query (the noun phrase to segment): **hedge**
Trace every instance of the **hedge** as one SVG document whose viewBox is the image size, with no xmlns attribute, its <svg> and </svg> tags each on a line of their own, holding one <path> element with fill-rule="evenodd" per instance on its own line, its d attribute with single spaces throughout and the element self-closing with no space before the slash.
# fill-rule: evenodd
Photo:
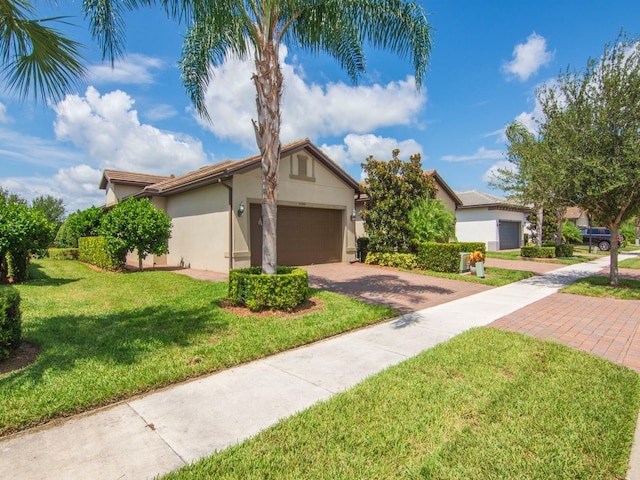
<svg viewBox="0 0 640 480">
<path fill-rule="evenodd" d="M 56 260 L 78 260 L 79 253 L 77 248 L 48 248 L 48 254 L 49 258 Z"/>
<path fill-rule="evenodd" d="M 409 253 L 379 253 L 369 252 L 366 256 L 365 263 L 375 265 L 389 266 L 391 267 L 410 270 L 418 267 L 416 255 Z"/>
<path fill-rule="evenodd" d="M 103 269 L 115 271 L 123 269 L 126 261 L 126 253 L 118 258 L 108 253 L 106 246 L 107 241 L 105 237 L 83 237 L 78 239 L 78 260 L 91 264 Z"/>
<path fill-rule="evenodd" d="M 441 272 L 454 273 L 459 273 L 460 269 L 460 253 L 477 251 L 481 251 L 484 257 L 486 250 L 486 246 L 484 242 L 467 242 L 447 243 L 423 242 L 418 246 L 417 261 L 419 268 Z"/>
<path fill-rule="evenodd" d="M 574 246 L 566 243 L 564 244 L 555 245 L 555 256 L 558 257 L 572 257 L 574 254 Z"/>
<path fill-rule="evenodd" d="M 309 298 L 308 275 L 305 270 L 299 268 L 282 266 L 277 268 L 277 275 L 268 275 L 262 274 L 261 267 L 255 267 L 231 270 L 229 274 L 229 300 L 232 305 L 243 305 L 254 311 L 269 309 L 291 311 L 297 306 L 303 303 Z"/>
<path fill-rule="evenodd" d="M 11 352 L 20 345 L 22 334 L 20 306 L 20 297 L 18 291 L 8 286 L 0 287 L 0 361 L 8 358 Z"/>
<path fill-rule="evenodd" d="M 556 250 L 555 246 L 546 247 L 528 246 L 522 246 L 520 256 L 530 258 L 556 258 Z"/>
</svg>

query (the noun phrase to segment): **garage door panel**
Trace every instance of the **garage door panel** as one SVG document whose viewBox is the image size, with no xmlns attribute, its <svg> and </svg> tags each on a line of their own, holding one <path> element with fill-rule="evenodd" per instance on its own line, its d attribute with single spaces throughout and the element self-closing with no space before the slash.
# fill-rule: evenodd
<svg viewBox="0 0 640 480">
<path fill-rule="evenodd" d="M 499 225 L 499 234 L 500 248 L 501 250 L 512 249 L 516 249 L 520 247 L 520 222 L 513 222 L 501 221 Z"/>
<path fill-rule="evenodd" d="M 342 260 L 342 210 L 278 206 L 277 230 L 278 242 L 277 248 L 278 262 L 281 265 L 302 265 L 316 263 L 325 263 L 338 262 Z M 252 265 L 260 265 L 262 245 L 261 206 L 253 203 L 250 210 L 251 218 L 251 257 Z"/>
</svg>

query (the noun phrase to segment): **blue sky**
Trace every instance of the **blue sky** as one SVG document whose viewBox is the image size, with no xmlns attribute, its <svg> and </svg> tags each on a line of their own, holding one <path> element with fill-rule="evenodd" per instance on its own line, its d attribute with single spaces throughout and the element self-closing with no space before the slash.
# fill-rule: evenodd
<svg viewBox="0 0 640 480">
<path fill-rule="evenodd" d="M 332 59 L 285 48 L 281 56 L 285 78 L 282 143 L 308 137 L 358 180 L 362 179 L 361 164 L 369 154 L 379 159 L 390 159 L 393 148 L 399 148 L 403 159 L 420 152 L 424 169 L 435 168 L 455 191 L 478 190 L 501 194 L 489 188 L 487 179 L 493 169 L 505 163 L 504 126 L 517 119 L 529 121 L 536 111 L 535 91 L 538 86 L 554 79 L 568 67 L 583 69 L 589 58 L 598 58 L 607 43 L 613 42 L 622 28 L 629 34 L 640 35 L 640 2 L 633 0 L 444 1 L 422 1 L 433 29 L 430 67 L 422 91 L 416 92 L 409 62 L 370 48 L 367 52 L 367 74 L 354 86 Z M 197 117 L 181 84 L 178 66 L 184 28 L 166 19 L 160 11 L 144 10 L 127 16 L 127 56 L 113 68 L 101 60 L 100 52 L 80 14 L 80 2 L 67 2 L 52 10 L 38 3 L 40 15 L 69 14 L 74 25 L 59 28 L 84 44 L 91 77 L 59 103 L 20 101 L 0 88 L 0 186 L 29 199 L 42 194 L 63 198 L 68 212 L 104 203 L 104 192 L 97 188 L 104 167 L 137 172 L 178 175 L 221 160 L 240 159 L 257 153 L 251 123 L 255 108 L 251 64 L 230 60 L 217 70 L 206 98 L 213 123 L 208 125 Z"/>
</svg>

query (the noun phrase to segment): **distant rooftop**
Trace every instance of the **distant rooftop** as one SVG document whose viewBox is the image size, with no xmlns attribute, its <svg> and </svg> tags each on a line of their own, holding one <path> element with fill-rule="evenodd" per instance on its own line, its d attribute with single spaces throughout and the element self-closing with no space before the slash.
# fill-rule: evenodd
<svg viewBox="0 0 640 480">
<path fill-rule="evenodd" d="M 502 197 L 484 192 L 481 192 L 477 190 L 470 190 L 472 191 L 455 192 L 462 202 L 461 209 L 468 208 L 487 207 L 504 209 L 529 210 L 529 208 L 518 205 Z"/>
</svg>

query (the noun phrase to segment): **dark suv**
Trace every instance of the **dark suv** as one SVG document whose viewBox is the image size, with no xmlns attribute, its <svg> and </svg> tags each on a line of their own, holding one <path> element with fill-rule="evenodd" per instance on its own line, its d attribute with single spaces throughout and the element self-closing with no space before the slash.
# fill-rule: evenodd
<svg viewBox="0 0 640 480">
<path fill-rule="evenodd" d="M 586 228 L 580 228 L 582 236 L 582 243 L 588 245 L 591 237 L 591 245 L 595 246 L 602 251 L 609 251 L 611 247 L 610 239 L 611 235 L 610 229 L 602 227 L 591 227 L 590 229 Z M 622 243 L 622 237 L 619 235 L 617 236 L 618 246 Z"/>
</svg>

